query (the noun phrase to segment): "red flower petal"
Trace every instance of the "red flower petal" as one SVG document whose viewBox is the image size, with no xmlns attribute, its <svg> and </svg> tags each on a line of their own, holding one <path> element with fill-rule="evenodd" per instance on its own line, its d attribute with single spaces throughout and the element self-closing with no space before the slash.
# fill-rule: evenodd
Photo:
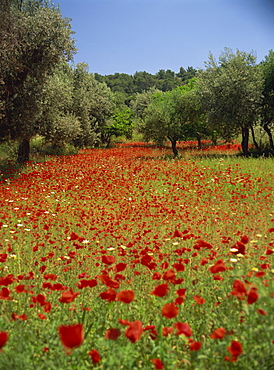
<svg viewBox="0 0 274 370">
<path fill-rule="evenodd" d="M 141 321 L 137 320 L 133 322 L 129 322 L 128 325 L 129 326 L 126 330 L 125 334 L 128 339 L 133 343 L 134 343 L 138 340 L 140 340 L 140 338 L 143 332 L 142 323 Z"/>
<path fill-rule="evenodd" d="M 198 295 L 196 295 L 193 297 L 197 304 L 200 305 L 204 304 L 206 301 L 206 300 Z"/>
<path fill-rule="evenodd" d="M 166 284 L 161 284 L 155 287 L 151 293 L 151 295 L 156 295 L 154 296 L 162 297 L 166 295 L 168 291 L 168 283 L 164 283 Z"/>
<path fill-rule="evenodd" d="M 105 338 L 111 340 L 115 340 L 121 335 L 121 331 L 118 329 L 108 329 L 105 334 Z"/>
<path fill-rule="evenodd" d="M 237 298 L 239 299 L 244 299 L 244 298 L 247 293 L 247 291 L 244 284 L 240 280 L 236 279 L 233 283 L 232 288 L 233 286 L 233 292 L 232 290 L 231 295 L 239 297 Z"/>
<path fill-rule="evenodd" d="M 152 358 L 151 362 L 154 363 L 155 369 L 164 369 L 164 366 L 161 360 L 157 358 L 153 359 Z"/>
<path fill-rule="evenodd" d="M 100 293 L 100 297 L 105 300 L 108 300 L 110 302 L 115 301 L 116 297 L 116 291 L 114 289 L 110 288 L 108 289 L 107 290 L 107 291 Z"/>
<path fill-rule="evenodd" d="M 200 342 L 194 341 L 190 343 L 189 346 L 190 350 L 195 351 L 201 350 L 200 349 L 202 345 L 202 343 Z"/>
<path fill-rule="evenodd" d="M 59 326 L 58 330 L 60 339 L 62 343 L 66 348 L 70 349 L 78 347 L 83 343 L 84 338 L 84 334 L 83 325 L 81 324 L 74 324 L 76 325 L 71 325 L 65 326 L 63 325 Z"/>
<path fill-rule="evenodd" d="M 177 329 L 177 333 L 175 334 L 179 335 L 183 334 L 188 337 L 192 336 L 192 331 L 189 325 L 186 323 L 185 323 L 178 322 L 174 324 L 174 327 Z"/>
<path fill-rule="evenodd" d="M 115 263 L 116 259 L 114 256 L 109 256 L 103 255 L 102 258 L 102 262 L 107 265 L 111 265 L 111 264 Z"/>
<path fill-rule="evenodd" d="M 222 327 L 221 327 L 217 329 L 210 335 L 211 340 L 212 339 L 220 339 L 224 338 L 226 333 L 226 329 Z"/>
<path fill-rule="evenodd" d="M 95 364 L 97 363 L 101 360 L 99 352 L 95 349 L 91 350 L 88 354 L 90 357 L 94 365 Z"/>
<path fill-rule="evenodd" d="M 125 303 L 129 303 L 133 301 L 134 299 L 134 291 L 130 290 L 126 290 L 118 292 L 116 299 L 118 301 L 124 302 Z"/>
<path fill-rule="evenodd" d="M 8 333 L 4 331 L 1 331 L 0 334 L 0 349 L 1 349 L 6 345 L 8 338 Z"/>
<path fill-rule="evenodd" d="M 74 301 L 76 297 L 81 293 L 77 292 L 74 293 L 71 288 L 70 290 L 63 292 L 62 293 L 61 298 L 59 298 L 59 302 L 64 303 L 70 303 Z"/>
<path fill-rule="evenodd" d="M 237 341 L 232 341 L 230 347 L 227 347 L 228 350 L 233 357 L 238 357 L 239 355 L 243 353 L 243 351 L 241 343 Z"/>
<path fill-rule="evenodd" d="M 162 309 L 162 316 L 163 316 L 170 319 L 177 316 L 179 312 L 179 310 L 175 303 L 169 303 L 165 305 L 164 305 Z"/>
<path fill-rule="evenodd" d="M 216 261 L 214 265 L 209 268 L 209 271 L 213 274 L 221 272 L 226 270 L 228 268 L 225 265 L 224 261 L 225 260 L 221 259 L 217 261 Z"/>
<path fill-rule="evenodd" d="M 248 304 L 252 304 L 258 300 L 259 296 L 257 292 L 257 288 L 256 287 L 252 287 L 247 296 L 247 302 Z"/>
<path fill-rule="evenodd" d="M 174 329 L 171 327 L 164 327 L 162 330 L 162 335 L 166 337 L 169 335 L 167 334 L 172 334 Z"/>
</svg>

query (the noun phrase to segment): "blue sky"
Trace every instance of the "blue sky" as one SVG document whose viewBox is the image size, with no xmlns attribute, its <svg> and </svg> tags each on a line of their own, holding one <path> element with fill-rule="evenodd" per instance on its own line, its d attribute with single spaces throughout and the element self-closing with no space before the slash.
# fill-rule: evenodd
<svg viewBox="0 0 274 370">
<path fill-rule="evenodd" d="M 133 75 L 136 71 L 144 71 L 154 74 L 161 69 L 170 69 L 177 73 L 181 67 L 204 68 L 204 63 L 208 58 L 210 51 L 217 58 L 226 46 L 234 51 L 237 49 L 248 52 L 252 51 L 256 52 L 258 62 L 264 59 L 270 49 L 274 49 L 274 0 L 60 0 L 55 3 L 59 3 L 62 15 L 71 18 L 72 29 L 76 32 L 74 36 L 78 52 L 74 59 L 74 63 L 83 62 L 88 63 L 90 72 L 105 75 L 119 72 Z"/>
</svg>

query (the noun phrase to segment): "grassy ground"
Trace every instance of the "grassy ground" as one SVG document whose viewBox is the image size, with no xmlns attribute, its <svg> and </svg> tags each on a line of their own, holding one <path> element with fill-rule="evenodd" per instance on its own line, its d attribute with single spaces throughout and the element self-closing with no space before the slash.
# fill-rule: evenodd
<svg viewBox="0 0 274 370">
<path fill-rule="evenodd" d="M 73 156 L 52 158 L 44 163 L 33 163 L 16 179 L 2 182 L 0 194 L 1 209 L 0 214 L 0 289 L 1 306 L 0 329 L 0 369 L 8 369 L 140 369 L 270 369 L 274 364 L 273 350 L 274 328 L 272 317 L 274 292 L 272 259 L 274 249 L 273 160 L 235 157 L 235 148 L 225 147 L 206 157 L 197 151 L 181 150 L 182 157 L 176 160 L 170 159 L 168 150 L 134 143 L 134 146 L 124 144 L 107 150 L 100 149 L 84 150 Z"/>
</svg>

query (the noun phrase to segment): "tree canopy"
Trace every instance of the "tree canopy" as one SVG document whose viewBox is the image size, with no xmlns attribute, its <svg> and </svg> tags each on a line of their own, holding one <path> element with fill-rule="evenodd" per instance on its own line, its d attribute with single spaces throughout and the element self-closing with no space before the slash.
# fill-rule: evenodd
<svg viewBox="0 0 274 370">
<path fill-rule="evenodd" d="M 251 53 L 242 52 L 237 50 L 235 54 L 227 47 L 216 62 L 212 54 L 210 54 L 205 71 L 200 72 L 197 82 L 197 90 L 201 100 L 204 110 L 207 112 L 208 120 L 212 128 L 218 132 L 219 136 L 226 140 L 231 140 L 241 133 L 242 135 L 242 149 L 244 154 L 248 156 L 248 145 L 249 129 L 252 129 L 259 117 L 263 86 L 263 77 L 260 68 L 256 67 L 256 57 Z"/>
</svg>

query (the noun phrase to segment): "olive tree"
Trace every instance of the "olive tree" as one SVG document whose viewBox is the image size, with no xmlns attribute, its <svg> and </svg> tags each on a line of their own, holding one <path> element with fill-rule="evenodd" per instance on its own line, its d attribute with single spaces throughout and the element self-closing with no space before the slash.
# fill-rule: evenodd
<svg viewBox="0 0 274 370">
<path fill-rule="evenodd" d="M 70 60 L 75 51 L 70 22 L 61 15 L 60 10 L 48 2 L 42 0 L 38 1 L 33 0 L 11 1 L 5 0 L 1 6 L 1 11 L 7 14 L 1 28 L 0 46 L 1 54 L 0 66 L 1 70 L 1 103 L 0 132 L 2 139 L 16 139 L 20 141 L 18 156 L 18 161 L 23 162 L 29 159 L 29 141 L 39 130 L 39 120 L 42 110 L 41 104 L 44 84 L 47 76 L 61 60 Z M 12 41 L 14 46 L 7 46 L 7 41 Z"/>
<path fill-rule="evenodd" d="M 175 157 L 178 155 L 177 142 L 179 140 L 185 140 L 196 135 L 201 129 L 203 124 L 199 101 L 196 91 L 195 81 L 191 80 L 187 85 L 181 86 L 164 93 L 160 92 L 153 95 L 149 104 L 144 111 L 144 122 L 141 130 L 146 140 L 151 140 L 160 144 L 167 140 L 171 142 L 173 153 Z"/>
<path fill-rule="evenodd" d="M 274 127 L 274 51 L 270 50 L 264 61 L 261 63 L 260 67 L 262 71 L 264 78 L 263 98 L 262 103 L 262 125 L 267 134 L 269 138 L 269 143 L 272 150 L 274 151 L 274 144 L 272 132 Z"/>
<path fill-rule="evenodd" d="M 262 99 L 263 81 L 263 77 L 261 71 L 255 63 L 257 58 L 251 53 L 242 52 L 237 50 L 235 54 L 227 47 L 216 62 L 212 54 L 210 54 L 205 71 L 200 72 L 197 80 L 198 90 L 201 101 L 203 107 L 207 113 L 209 123 L 212 129 L 216 131 L 223 139 L 230 140 L 241 134 L 242 136 L 242 150 L 245 155 L 249 155 L 248 147 L 249 139 L 249 131 L 257 123 L 260 113 L 260 104 Z"/>
<path fill-rule="evenodd" d="M 104 140 L 104 136 L 102 135 L 104 128 L 107 124 L 108 120 L 112 115 L 115 107 L 114 98 L 114 94 L 106 84 L 96 80 L 93 74 L 88 72 L 88 65 L 84 63 L 79 63 L 73 70 L 73 82 L 74 86 L 73 101 L 73 111 L 77 118 L 79 119 L 82 132 L 75 142 L 79 146 L 83 146 L 97 144 L 102 140 Z"/>
</svg>

